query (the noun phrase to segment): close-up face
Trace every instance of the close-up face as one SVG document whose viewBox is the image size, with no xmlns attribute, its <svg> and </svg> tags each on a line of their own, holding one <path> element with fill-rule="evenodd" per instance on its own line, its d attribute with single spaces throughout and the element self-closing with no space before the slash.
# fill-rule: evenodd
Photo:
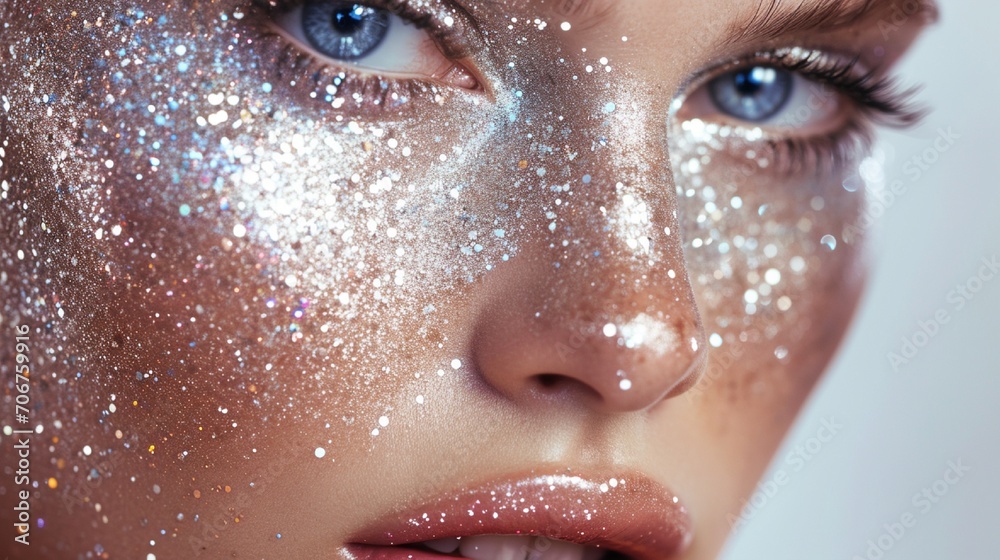
<svg viewBox="0 0 1000 560">
<path fill-rule="evenodd" d="M 838 347 L 866 278 L 862 219 L 869 178 L 881 172 L 867 151 L 876 125 L 906 125 L 920 116 L 893 78 L 892 67 L 935 13 L 922 2 L 720 0 L 182 0 L 0 0 L 0 316 L 5 338 L 25 344 L 3 346 L 3 521 L 30 536 L 30 547 L 11 547 L 12 558 L 228 558 L 556 560 L 715 558 L 787 429 Z M 30 484 L 18 482 L 14 443 L 30 438 Z M 27 518 L 8 507 L 24 490 L 31 499 Z M 22 393 L 27 420 L 13 420 Z"/>
</svg>

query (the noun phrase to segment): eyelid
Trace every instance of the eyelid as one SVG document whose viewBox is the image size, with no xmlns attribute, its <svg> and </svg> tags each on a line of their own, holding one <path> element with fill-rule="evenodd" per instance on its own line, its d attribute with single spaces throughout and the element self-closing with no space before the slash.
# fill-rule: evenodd
<svg viewBox="0 0 1000 560">
<path fill-rule="evenodd" d="M 909 126 L 920 120 L 924 113 L 923 108 L 913 106 L 912 99 L 917 90 L 911 88 L 900 91 L 894 78 L 885 76 L 861 63 L 860 59 L 839 53 L 801 47 L 786 47 L 765 51 L 761 51 L 716 63 L 697 73 L 684 83 L 671 105 L 671 114 L 676 114 L 688 97 L 697 92 L 711 80 L 729 71 L 752 65 L 769 65 L 795 74 L 805 79 L 831 87 L 840 95 L 850 100 L 853 109 L 866 114 L 871 120 L 879 124 L 901 127 Z"/>
<path fill-rule="evenodd" d="M 675 97 L 674 106 L 678 106 L 685 97 L 705 85 L 713 79 L 727 72 L 753 65 L 769 65 L 791 72 L 800 72 L 800 68 L 794 68 L 795 64 L 789 63 L 789 57 L 794 53 L 796 62 L 802 61 L 808 56 L 815 56 L 822 57 L 826 60 L 830 60 L 834 55 L 822 51 L 797 47 L 757 51 L 711 63 L 688 78 L 679 88 L 680 94 Z"/>
</svg>

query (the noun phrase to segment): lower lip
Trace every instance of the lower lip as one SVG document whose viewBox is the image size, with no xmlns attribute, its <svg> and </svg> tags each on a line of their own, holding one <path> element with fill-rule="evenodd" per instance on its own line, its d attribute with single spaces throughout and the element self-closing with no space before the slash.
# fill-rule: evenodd
<svg viewBox="0 0 1000 560">
<path fill-rule="evenodd" d="M 548 475 L 530 473 L 450 492 L 431 502 L 412 509 L 398 511 L 349 539 L 358 549 L 359 560 L 439 560 L 456 557 L 423 550 L 394 547 L 437 539 L 476 535 L 502 535 L 541 536 L 615 551 L 633 558 L 655 559 L 676 557 L 691 541 L 691 520 L 674 495 L 650 479 L 634 473 L 609 477 L 607 472 L 584 476 L 564 474 Z"/>
<path fill-rule="evenodd" d="M 351 545 L 348 550 L 356 560 L 454 560 L 456 557 L 452 555 L 445 555 L 431 551 L 397 547 L 376 546 L 364 545 Z"/>
</svg>

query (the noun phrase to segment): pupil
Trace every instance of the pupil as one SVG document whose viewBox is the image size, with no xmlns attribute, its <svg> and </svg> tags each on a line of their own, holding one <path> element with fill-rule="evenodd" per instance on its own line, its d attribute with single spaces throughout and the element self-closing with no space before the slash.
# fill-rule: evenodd
<svg viewBox="0 0 1000 560">
<path fill-rule="evenodd" d="M 352 34 L 358 31 L 363 25 L 364 7 L 357 4 L 353 4 L 333 11 L 332 24 L 333 28 L 339 33 L 346 35 Z"/>
<path fill-rule="evenodd" d="M 387 10 L 370 7 L 363 3 L 338 0 L 296 0 L 305 3 L 302 7 L 302 23 L 303 31 L 310 44 L 323 54 L 332 58 L 347 60 L 354 60 L 362 58 L 376 49 L 387 36 L 392 15 Z"/>
<path fill-rule="evenodd" d="M 758 94 L 766 86 L 773 82 L 775 78 L 775 71 L 770 68 L 756 67 L 736 73 L 734 77 L 736 90 L 740 95 L 747 96 L 753 96 Z"/>
</svg>

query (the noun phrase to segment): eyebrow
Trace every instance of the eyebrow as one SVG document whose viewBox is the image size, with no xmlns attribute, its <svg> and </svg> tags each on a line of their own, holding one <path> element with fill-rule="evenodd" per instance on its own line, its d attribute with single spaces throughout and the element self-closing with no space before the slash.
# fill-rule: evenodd
<svg viewBox="0 0 1000 560">
<path fill-rule="evenodd" d="M 900 2 L 887 0 L 820 0 L 812 2 L 805 0 L 797 0 L 797 6 L 787 0 L 762 0 L 753 11 L 738 19 L 728 28 L 723 41 L 723 45 L 772 41 L 793 33 L 810 32 L 820 33 L 836 31 L 870 21 L 875 18 L 881 17 L 886 25 L 901 27 L 912 21 L 925 25 L 937 20 L 939 12 L 935 0 L 904 0 Z"/>
</svg>

